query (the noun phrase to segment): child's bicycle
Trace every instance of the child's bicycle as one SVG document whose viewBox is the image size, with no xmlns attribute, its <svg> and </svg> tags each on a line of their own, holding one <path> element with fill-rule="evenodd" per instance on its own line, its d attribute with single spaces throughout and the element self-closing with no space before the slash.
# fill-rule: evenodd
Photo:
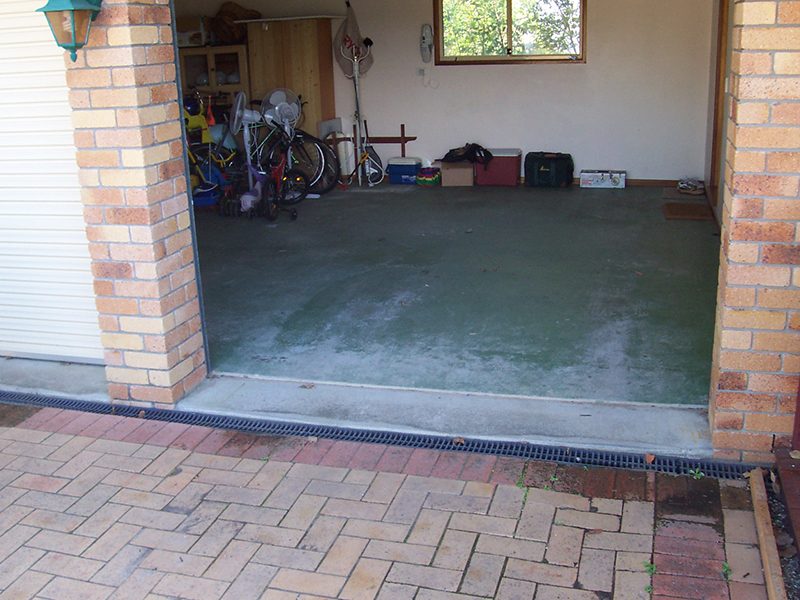
<svg viewBox="0 0 800 600">
<path fill-rule="evenodd" d="M 294 206 L 304 200 L 309 191 L 309 183 L 308 178 L 302 170 L 293 166 L 291 150 L 293 139 L 283 133 L 280 140 L 271 147 L 267 162 L 268 168 L 266 185 L 263 189 L 262 203 L 264 216 L 269 220 L 273 221 L 277 219 L 281 211 L 289 212 L 291 220 L 297 220 L 298 213 Z"/>
</svg>

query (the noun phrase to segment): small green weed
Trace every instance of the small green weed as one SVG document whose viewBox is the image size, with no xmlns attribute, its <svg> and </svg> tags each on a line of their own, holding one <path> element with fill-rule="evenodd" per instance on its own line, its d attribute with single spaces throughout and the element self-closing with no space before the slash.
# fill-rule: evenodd
<svg viewBox="0 0 800 600">
<path fill-rule="evenodd" d="M 722 574 L 723 578 L 727 581 L 731 581 L 730 580 L 732 574 L 732 570 L 728 562 L 723 562 L 722 565 Z"/>
<path fill-rule="evenodd" d="M 705 477 L 705 473 L 698 468 L 694 468 L 696 469 L 691 469 L 687 472 L 693 479 L 698 480 L 702 479 Z"/>
<path fill-rule="evenodd" d="M 652 577 L 656 572 L 656 569 L 657 571 L 656 565 L 650 562 L 644 562 L 643 564 L 646 572 Z"/>
</svg>

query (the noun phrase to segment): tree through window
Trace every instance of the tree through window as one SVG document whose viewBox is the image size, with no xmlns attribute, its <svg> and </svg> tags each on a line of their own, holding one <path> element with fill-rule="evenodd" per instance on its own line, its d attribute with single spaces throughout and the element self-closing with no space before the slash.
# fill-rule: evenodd
<svg viewBox="0 0 800 600">
<path fill-rule="evenodd" d="M 583 61 L 583 49 L 585 0 L 434 0 L 436 16 L 436 47 L 438 64 L 479 63 L 536 60 L 560 60 Z"/>
</svg>

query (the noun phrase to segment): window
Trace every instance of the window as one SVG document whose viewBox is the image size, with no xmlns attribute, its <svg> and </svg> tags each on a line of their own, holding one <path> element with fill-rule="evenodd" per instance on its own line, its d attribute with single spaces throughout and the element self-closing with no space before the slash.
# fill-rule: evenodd
<svg viewBox="0 0 800 600">
<path fill-rule="evenodd" d="M 436 48 L 436 64 L 476 64 L 538 61 L 561 61 L 584 62 L 585 0 L 434 0 Z"/>
</svg>

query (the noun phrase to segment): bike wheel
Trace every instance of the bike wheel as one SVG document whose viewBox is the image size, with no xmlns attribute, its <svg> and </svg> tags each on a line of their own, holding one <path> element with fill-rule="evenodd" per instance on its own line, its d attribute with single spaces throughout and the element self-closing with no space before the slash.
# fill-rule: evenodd
<svg viewBox="0 0 800 600">
<path fill-rule="evenodd" d="M 336 148 L 332 146 L 328 143 L 326 137 L 326 141 L 320 141 L 324 158 L 324 164 L 322 172 L 318 180 L 310 185 L 310 191 L 321 195 L 327 193 L 333 189 L 339 181 L 340 173 L 340 165 L 336 151 Z"/>
<path fill-rule="evenodd" d="M 309 186 L 307 177 L 301 170 L 291 169 L 285 172 L 282 181 L 280 193 L 280 205 L 285 206 L 289 206 L 297 204 L 303 200 L 308 193 Z"/>
<path fill-rule="evenodd" d="M 308 181 L 310 187 L 314 187 L 321 177 L 324 171 L 326 157 L 324 153 L 323 142 L 307 133 L 298 130 L 291 142 L 289 149 L 289 157 L 291 168 L 296 169 L 304 173 Z"/>
</svg>

